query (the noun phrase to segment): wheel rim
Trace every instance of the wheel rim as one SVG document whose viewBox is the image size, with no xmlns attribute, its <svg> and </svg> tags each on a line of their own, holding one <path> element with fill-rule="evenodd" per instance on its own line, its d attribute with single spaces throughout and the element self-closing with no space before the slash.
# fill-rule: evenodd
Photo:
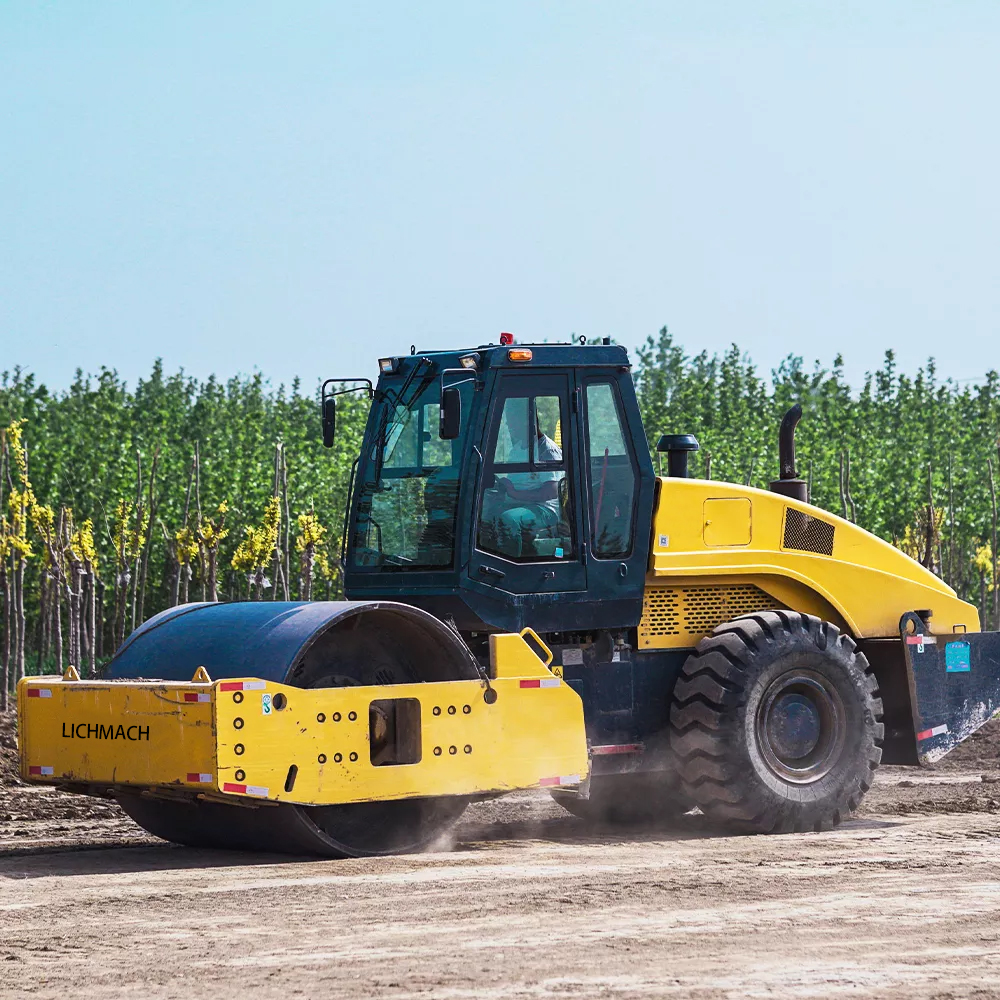
<svg viewBox="0 0 1000 1000">
<path fill-rule="evenodd" d="M 846 738 L 846 719 L 843 701 L 838 691 L 825 677 L 811 670 L 798 669 L 783 674 L 771 682 L 761 700 L 755 718 L 755 737 L 762 756 L 770 770 L 785 781 L 797 784 L 808 784 L 818 781 L 830 772 L 840 758 Z"/>
</svg>

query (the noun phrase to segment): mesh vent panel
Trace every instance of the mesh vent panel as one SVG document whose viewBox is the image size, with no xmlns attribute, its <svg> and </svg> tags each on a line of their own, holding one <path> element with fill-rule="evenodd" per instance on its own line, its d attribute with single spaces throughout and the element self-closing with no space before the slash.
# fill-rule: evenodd
<svg viewBox="0 0 1000 1000">
<path fill-rule="evenodd" d="M 835 530 L 834 525 L 794 508 L 786 508 L 783 542 L 783 548 L 832 555 Z"/>
<path fill-rule="evenodd" d="M 644 601 L 642 623 L 648 634 L 661 636 L 681 634 L 681 618 L 680 599 L 678 591 L 665 588 L 647 589 Z"/>
<path fill-rule="evenodd" d="M 711 586 L 683 588 L 686 606 L 685 624 L 689 633 L 709 634 L 717 625 L 742 615 L 771 608 L 775 605 L 774 599 L 753 584 L 741 584 L 725 587 L 715 587 Z"/>
<path fill-rule="evenodd" d="M 733 584 L 680 587 L 648 588 L 644 600 L 644 611 L 639 627 L 640 646 L 653 646 L 694 644 L 720 624 L 745 614 L 771 609 L 777 606 L 775 599 L 754 584 Z M 669 637 L 679 637 L 673 641 L 665 641 Z"/>
</svg>

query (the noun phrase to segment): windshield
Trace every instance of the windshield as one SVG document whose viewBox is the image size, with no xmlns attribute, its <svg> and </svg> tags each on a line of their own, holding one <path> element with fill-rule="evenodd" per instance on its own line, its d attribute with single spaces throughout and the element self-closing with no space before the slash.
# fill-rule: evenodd
<svg viewBox="0 0 1000 1000">
<path fill-rule="evenodd" d="M 375 414 L 376 439 L 359 467 L 357 512 L 354 536 L 354 566 L 373 568 L 425 568 L 448 567 L 453 563 L 463 442 L 467 431 L 472 384 L 469 380 L 457 386 L 462 396 L 463 414 L 461 434 L 456 440 L 441 440 L 439 434 L 440 379 L 427 377 L 411 385 L 399 399 L 405 380 L 384 386 L 385 396 Z"/>
</svg>

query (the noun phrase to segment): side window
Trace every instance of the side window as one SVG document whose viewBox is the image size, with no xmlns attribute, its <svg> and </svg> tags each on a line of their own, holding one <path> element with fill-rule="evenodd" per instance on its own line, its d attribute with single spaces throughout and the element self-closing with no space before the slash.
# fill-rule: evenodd
<svg viewBox="0 0 1000 1000">
<path fill-rule="evenodd" d="M 629 554 L 632 542 L 632 518 L 636 486 L 636 476 L 626 438 L 616 389 L 610 382 L 586 384 L 586 428 L 593 555 L 600 558 L 620 558 Z"/>
<path fill-rule="evenodd" d="M 562 445 L 565 422 L 565 400 L 558 394 L 540 394 L 528 396 L 508 396 L 504 402 L 491 439 L 492 445 L 485 471 L 478 541 L 480 549 L 517 561 L 566 559 L 574 555 L 570 487 Z"/>
</svg>

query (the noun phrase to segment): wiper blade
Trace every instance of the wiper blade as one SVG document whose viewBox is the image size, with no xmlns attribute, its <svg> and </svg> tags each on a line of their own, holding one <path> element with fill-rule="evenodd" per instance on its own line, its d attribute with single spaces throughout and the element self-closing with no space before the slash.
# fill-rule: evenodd
<svg viewBox="0 0 1000 1000">
<path fill-rule="evenodd" d="M 380 420 L 379 428 L 375 443 L 375 473 L 373 479 L 375 484 L 380 480 L 384 461 L 385 435 L 389 420 L 390 413 L 401 407 L 405 408 L 432 377 L 429 371 L 425 378 L 421 380 L 412 396 L 408 399 L 406 394 L 421 368 L 425 366 L 433 367 L 433 363 L 429 358 L 423 357 L 415 365 L 396 394 L 391 388 L 385 392 L 383 398 L 384 407 Z M 395 396 L 394 400 L 388 397 Z"/>
</svg>

